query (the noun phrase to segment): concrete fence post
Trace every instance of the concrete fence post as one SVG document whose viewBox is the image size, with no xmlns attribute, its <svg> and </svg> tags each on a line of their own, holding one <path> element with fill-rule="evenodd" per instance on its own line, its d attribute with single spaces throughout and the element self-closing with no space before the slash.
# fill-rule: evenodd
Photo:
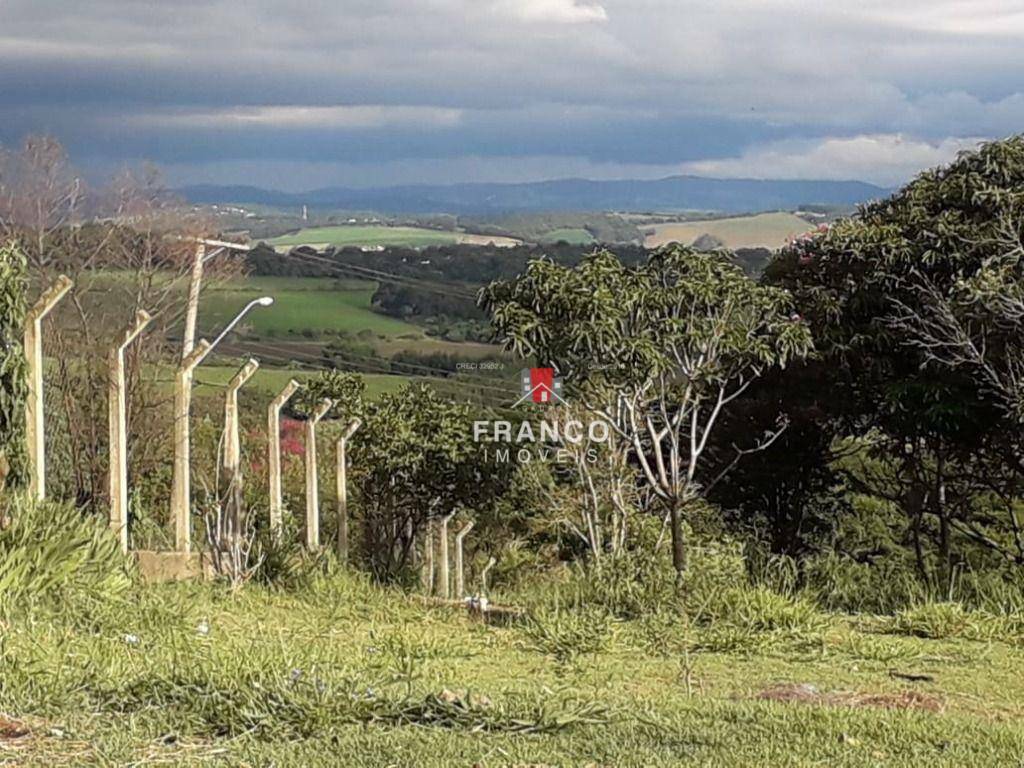
<svg viewBox="0 0 1024 768">
<path fill-rule="evenodd" d="M 238 391 L 258 370 L 259 362 L 251 357 L 229 382 L 225 395 L 223 450 L 223 469 L 229 485 L 228 490 L 235 525 L 233 529 L 236 533 L 240 530 L 240 518 L 243 501 L 242 487 L 240 431 L 238 408 Z"/>
<path fill-rule="evenodd" d="M 46 469 L 43 382 L 42 321 L 46 316 L 73 286 L 73 281 L 65 275 L 60 275 L 50 287 L 46 289 L 26 314 L 26 323 L 24 333 L 24 352 L 27 366 L 28 390 L 26 404 L 26 434 L 29 468 L 29 490 L 31 497 L 40 500 L 45 498 L 45 473 Z"/>
<path fill-rule="evenodd" d="M 316 550 L 320 546 L 319 524 L 318 475 L 316 441 L 316 426 L 332 406 L 334 402 L 325 398 L 307 419 L 305 428 L 306 492 L 306 521 L 305 528 L 307 548 L 312 551 Z"/>
<path fill-rule="evenodd" d="M 336 468 L 337 526 L 336 550 L 338 558 L 343 564 L 347 564 L 349 559 L 349 521 L 347 499 L 347 458 L 346 454 L 347 442 L 361 425 L 361 419 L 355 418 L 348 425 L 345 431 L 337 441 Z"/>
<path fill-rule="evenodd" d="M 488 576 L 490 571 L 496 563 L 496 558 L 491 556 L 481 573 L 481 596 L 486 596 L 488 592 Z"/>
<path fill-rule="evenodd" d="M 174 399 L 174 457 L 171 505 L 171 514 L 175 527 L 175 551 L 188 554 L 191 550 L 191 496 L 190 473 L 190 414 L 194 371 L 207 355 L 211 346 L 205 339 L 201 339 L 190 354 L 184 359 L 176 373 Z"/>
<path fill-rule="evenodd" d="M 427 521 L 423 537 L 423 560 L 421 568 L 421 583 L 426 594 L 429 595 L 433 594 L 434 580 L 434 553 L 433 530 L 433 521 Z"/>
<path fill-rule="evenodd" d="M 268 457 L 269 497 L 269 522 L 271 530 L 275 536 L 279 536 L 282 529 L 282 515 L 283 505 L 281 455 L 280 448 L 280 410 L 299 388 L 299 383 L 292 378 L 268 406 Z"/>
<path fill-rule="evenodd" d="M 108 407 L 109 433 L 109 479 L 110 527 L 118 537 L 122 552 L 127 555 L 128 549 L 127 453 L 126 394 L 125 365 L 124 355 L 126 347 L 146 328 L 152 317 L 144 310 L 138 310 L 133 324 L 110 351 Z"/>
<path fill-rule="evenodd" d="M 438 582 L 440 596 L 445 599 L 449 599 L 451 592 L 449 565 L 449 551 L 448 528 L 449 521 L 455 516 L 454 511 L 438 520 L 439 553 Z"/>
<path fill-rule="evenodd" d="M 455 539 L 455 599 L 461 599 L 465 597 L 464 546 L 464 539 L 474 526 L 474 521 L 468 521 L 457 533 Z"/>
</svg>

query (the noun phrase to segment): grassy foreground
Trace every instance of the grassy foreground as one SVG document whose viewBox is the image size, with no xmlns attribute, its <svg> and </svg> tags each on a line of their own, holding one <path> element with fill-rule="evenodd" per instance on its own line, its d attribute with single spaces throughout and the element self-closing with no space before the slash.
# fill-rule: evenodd
<svg viewBox="0 0 1024 768">
<path fill-rule="evenodd" d="M 418 597 L 380 590 L 345 574 L 315 577 L 290 592 L 251 586 L 234 595 L 211 583 L 136 587 L 115 602 L 65 604 L 58 615 L 10 620 L 0 638 L 0 764 L 34 765 L 133 764 L 188 765 L 690 765 L 971 766 L 1020 765 L 1024 750 L 1024 648 L 996 641 L 934 640 L 882 633 L 883 623 L 855 627 L 844 618 L 811 619 L 801 630 L 702 630 L 680 651 L 680 627 L 646 621 L 599 621 L 563 615 L 491 627 L 454 609 L 428 606 Z M 916 682 L 893 674 L 927 677 Z"/>
</svg>

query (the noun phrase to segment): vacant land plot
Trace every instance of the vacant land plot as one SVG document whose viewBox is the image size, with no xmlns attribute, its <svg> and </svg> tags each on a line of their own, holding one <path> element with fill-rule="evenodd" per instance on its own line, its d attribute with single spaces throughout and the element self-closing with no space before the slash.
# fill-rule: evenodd
<svg viewBox="0 0 1024 768">
<path fill-rule="evenodd" d="M 498 245 L 515 245 L 518 241 L 507 237 L 475 235 L 461 232 L 445 231 L 417 227 L 361 226 L 332 226 L 302 229 L 298 232 L 271 239 L 268 244 L 280 248 L 289 248 L 300 245 L 322 248 L 330 245 L 335 247 L 354 246 L 358 247 L 401 246 L 417 248 L 428 246 L 460 243 L 483 244 L 492 242 Z"/>
<path fill-rule="evenodd" d="M 811 230 L 813 225 L 794 214 L 783 212 L 774 212 L 756 215 L 649 225 L 641 227 L 646 233 L 644 241 L 645 246 L 652 248 L 676 241 L 688 246 L 705 233 L 718 239 L 728 248 L 764 247 L 774 249 L 782 247 L 788 239 Z"/>
<path fill-rule="evenodd" d="M 226 323 L 251 300 L 263 295 L 273 296 L 275 304 L 268 308 L 258 308 L 245 318 L 244 326 L 259 334 L 288 335 L 318 335 L 325 332 L 346 332 L 354 334 L 364 331 L 382 335 L 423 335 L 422 330 L 401 320 L 374 312 L 370 307 L 377 284 L 367 281 L 320 278 L 294 278 L 258 277 L 239 280 L 205 292 L 200 315 L 202 326 L 213 332 Z"/>
<path fill-rule="evenodd" d="M 601 621 L 574 646 L 572 616 L 493 626 L 468 618 L 462 610 L 426 607 L 415 597 L 373 588 L 361 579 L 345 575 L 318 579 L 297 591 L 251 585 L 237 594 L 205 583 L 141 587 L 114 604 L 95 603 L 42 620 L 6 623 L 0 665 L 0 762 L 13 765 L 178 765 L 381 766 L 460 765 L 927 766 L 1018 766 L 1024 751 L 1024 651 L 999 642 L 940 641 L 858 632 L 836 617 L 813 644 L 780 633 L 750 634 L 752 643 L 733 647 L 713 628 L 695 637 L 688 656 L 678 652 L 682 625 L 655 632 L 643 621 Z M 563 645 L 574 651 L 568 659 L 558 655 Z M 915 672 L 916 682 L 897 676 Z"/>
</svg>

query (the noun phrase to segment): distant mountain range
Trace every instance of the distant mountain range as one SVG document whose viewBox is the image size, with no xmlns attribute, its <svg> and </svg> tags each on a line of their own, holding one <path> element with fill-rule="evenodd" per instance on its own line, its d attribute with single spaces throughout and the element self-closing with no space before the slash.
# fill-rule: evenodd
<svg viewBox="0 0 1024 768">
<path fill-rule="evenodd" d="M 193 203 L 241 203 L 370 211 L 385 213 L 435 213 L 474 214 L 555 211 L 664 211 L 702 210 L 738 213 L 783 209 L 790 210 L 813 205 L 849 206 L 887 195 L 886 189 L 859 181 L 824 181 L 720 179 L 691 176 L 673 176 L 662 179 L 601 181 L 574 179 L 520 183 L 464 183 L 444 185 L 415 185 L 357 189 L 341 187 L 331 187 L 300 193 L 289 193 L 248 186 L 195 185 L 182 188 L 177 191 Z"/>
</svg>

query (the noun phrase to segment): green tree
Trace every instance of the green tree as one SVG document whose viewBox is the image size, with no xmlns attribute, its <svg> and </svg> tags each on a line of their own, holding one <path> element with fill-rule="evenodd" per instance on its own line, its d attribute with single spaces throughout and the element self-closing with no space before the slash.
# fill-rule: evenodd
<svg viewBox="0 0 1024 768">
<path fill-rule="evenodd" d="M 814 332 L 816 344 L 828 366 L 831 414 L 852 434 L 869 438 L 873 455 L 886 457 L 882 472 L 851 474 L 854 487 L 896 501 L 909 517 L 911 541 L 922 577 L 929 574 L 927 543 L 934 540 L 937 582 L 947 587 L 957 555 L 954 545 L 971 542 L 1016 562 L 1024 562 L 1024 545 L 1016 514 L 1024 470 L 1024 445 L 1018 420 L 1021 342 L 1024 320 L 1021 301 L 1022 222 L 1024 218 L 1024 137 L 1018 136 L 961 155 L 953 164 L 923 173 L 899 192 L 790 245 L 766 270 L 767 281 L 791 290 Z M 975 502 L 980 493 L 994 493 L 1002 510 L 979 513 Z"/>
<path fill-rule="evenodd" d="M 671 526 L 673 563 L 679 574 L 687 567 L 683 523 L 689 506 L 700 494 L 699 470 L 710 435 L 725 409 L 769 368 L 806 356 L 812 347 L 809 330 L 793 313 L 787 291 L 758 285 L 720 254 L 700 253 L 681 246 L 672 246 L 652 254 L 645 265 L 629 269 L 608 251 L 594 252 L 573 269 L 542 260 L 531 262 L 525 274 L 515 281 L 494 283 L 483 290 L 481 300 L 506 348 L 556 369 L 566 380 L 573 395 L 610 424 L 629 445 L 642 478 L 658 500 Z M 749 451 L 769 443 L 778 433 L 777 429 L 755 440 Z"/>
<path fill-rule="evenodd" d="M 322 372 L 308 379 L 294 399 L 294 412 L 303 417 L 310 415 L 324 399 L 329 399 L 334 403 L 325 418 L 332 419 L 348 419 L 361 416 L 364 410 L 365 381 L 358 375 L 341 371 L 332 370 Z"/>
<path fill-rule="evenodd" d="M 408 384 L 397 392 L 385 394 L 365 407 L 363 426 L 350 447 L 352 481 L 362 515 L 364 552 L 367 564 L 378 580 L 387 581 L 399 579 L 409 572 L 415 552 L 415 544 L 428 522 L 458 510 L 471 510 L 489 503 L 500 494 L 508 472 L 500 465 L 486 464 L 480 445 L 472 440 L 470 407 L 445 401 L 427 384 Z"/>
</svg>

